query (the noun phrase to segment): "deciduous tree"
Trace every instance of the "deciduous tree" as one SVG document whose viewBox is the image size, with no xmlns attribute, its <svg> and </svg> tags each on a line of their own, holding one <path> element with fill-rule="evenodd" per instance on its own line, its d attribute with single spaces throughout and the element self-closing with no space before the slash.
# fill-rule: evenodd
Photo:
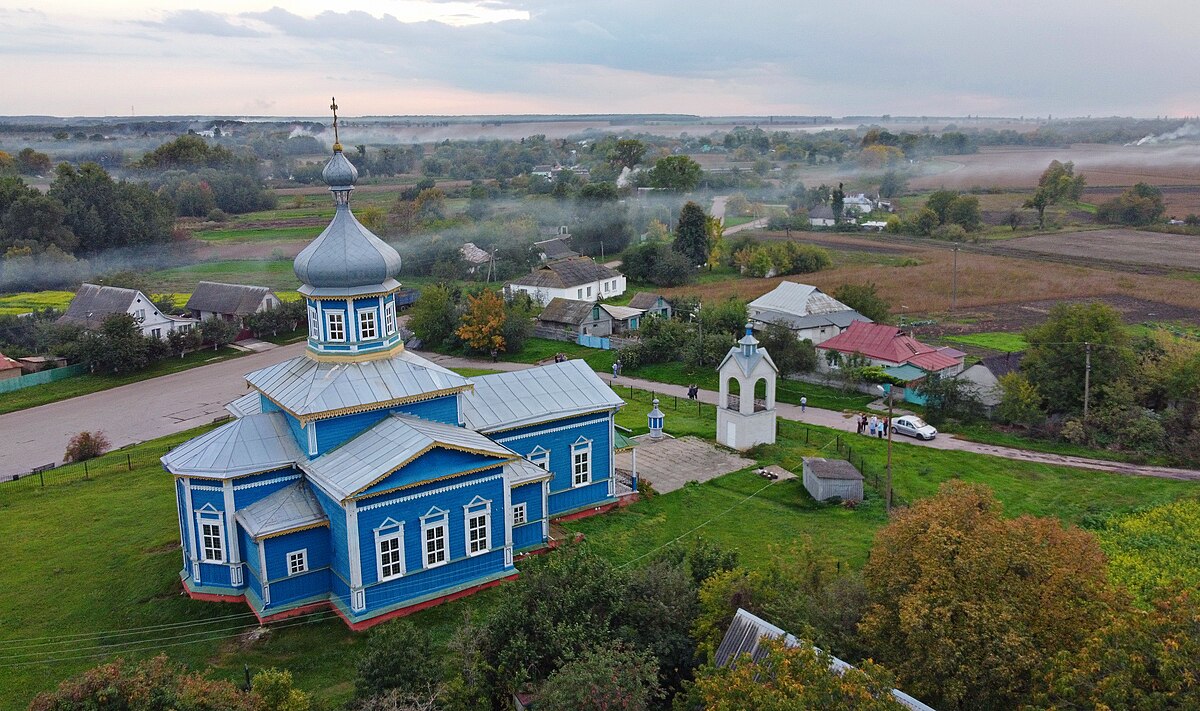
<svg viewBox="0 0 1200 711">
<path fill-rule="evenodd" d="M 843 284 L 836 288 L 833 294 L 834 298 L 854 310 L 873 321 L 884 323 L 890 319 L 890 306 L 878 293 L 877 287 L 873 282 L 861 284 Z"/>
<path fill-rule="evenodd" d="M 1045 322 L 1026 331 L 1024 335 L 1029 345 L 1022 363 L 1022 371 L 1041 394 L 1048 412 L 1072 412 L 1082 408 L 1088 344 L 1091 352 L 1091 381 L 1094 399 L 1101 400 L 1098 385 L 1114 382 L 1128 372 L 1133 360 L 1128 334 L 1117 311 L 1099 301 L 1085 304 L 1057 304 L 1051 310 Z"/>
<path fill-rule="evenodd" d="M 1106 562 L 1093 533 L 1064 527 L 1058 519 L 1023 516 L 1013 520 L 1002 517 L 1000 504 L 986 487 L 953 481 L 942 485 L 938 495 L 900 512 L 889 525 L 879 531 L 863 574 L 871 602 L 860 627 L 871 655 L 896 673 L 902 688 L 939 709 L 1011 708 L 1027 700 L 1046 656 L 1074 650 L 1119 607 L 1119 598 L 1109 586 Z"/>
<path fill-rule="evenodd" d="M 587 651 L 577 658 L 569 661 L 552 673 L 540 689 L 536 704 L 536 708 L 548 711 L 647 711 L 663 694 L 659 686 L 657 663 L 650 654 L 618 641 L 605 644 Z"/>
<path fill-rule="evenodd" d="M 411 309 L 408 323 L 408 327 L 413 333 L 426 347 L 435 348 L 441 345 L 454 335 L 459 320 L 453 295 L 449 288 L 442 284 L 438 284 L 422 289 L 421 294 Z"/>
<path fill-rule="evenodd" d="M 651 186 L 677 192 L 687 192 L 692 190 L 698 185 L 702 172 L 701 166 L 689 157 L 685 155 L 663 157 L 657 160 L 654 166 L 649 172 L 649 178 Z"/>
<path fill-rule="evenodd" d="M 492 350 L 504 351 L 506 347 L 503 331 L 506 319 L 505 303 L 496 291 L 485 290 L 476 295 L 468 295 L 466 301 L 466 309 L 461 318 L 457 334 L 469 348 L 481 352 L 488 352 Z"/>
</svg>

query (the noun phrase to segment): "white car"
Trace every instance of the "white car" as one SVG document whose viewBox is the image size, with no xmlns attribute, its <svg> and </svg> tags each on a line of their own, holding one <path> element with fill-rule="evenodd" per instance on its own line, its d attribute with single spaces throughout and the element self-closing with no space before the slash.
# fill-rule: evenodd
<svg viewBox="0 0 1200 711">
<path fill-rule="evenodd" d="M 907 435 L 922 440 L 933 440 L 937 435 L 937 430 L 932 426 L 924 422 L 921 418 L 914 415 L 907 415 L 892 419 L 892 426 L 895 433 Z"/>
</svg>

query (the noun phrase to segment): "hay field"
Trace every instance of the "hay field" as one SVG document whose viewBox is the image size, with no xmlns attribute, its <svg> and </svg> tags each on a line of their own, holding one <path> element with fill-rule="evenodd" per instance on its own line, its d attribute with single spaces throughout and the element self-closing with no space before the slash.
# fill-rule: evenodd
<svg viewBox="0 0 1200 711">
<path fill-rule="evenodd" d="M 1006 241 L 1005 247 L 1045 254 L 1098 259 L 1182 269 L 1200 270 L 1200 237 L 1123 229 L 1105 229 L 1079 232 L 1051 233 L 1019 238 Z"/>
</svg>

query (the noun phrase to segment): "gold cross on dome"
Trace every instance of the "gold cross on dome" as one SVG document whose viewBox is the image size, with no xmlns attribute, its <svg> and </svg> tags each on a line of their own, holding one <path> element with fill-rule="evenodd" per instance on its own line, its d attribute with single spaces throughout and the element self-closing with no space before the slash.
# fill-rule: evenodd
<svg viewBox="0 0 1200 711">
<path fill-rule="evenodd" d="M 335 144 L 340 144 L 338 133 L 337 112 L 338 107 L 336 103 L 336 98 L 332 96 L 330 108 L 333 113 L 333 126 L 335 133 Z"/>
</svg>

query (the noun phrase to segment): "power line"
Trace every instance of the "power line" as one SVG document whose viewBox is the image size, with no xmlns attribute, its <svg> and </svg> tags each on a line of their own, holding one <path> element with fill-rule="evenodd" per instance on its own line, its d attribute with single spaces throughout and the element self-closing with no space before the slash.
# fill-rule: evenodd
<svg viewBox="0 0 1200 711">
<path fill-rule="evenodd" d="M 18 639 L 5 639 L 0 641 L 6 649 L 13 649 L 15 644 L 17 648 L 27 646 L 39 646 L 31 643 L 55 644 L 76 643 L 92 637 L 113 637 L 129 635 L 211 623 L 253 615 L 252 611 L 205 619 L 130 628 L 118 630 L 78 633 Z"/>
</svg>

